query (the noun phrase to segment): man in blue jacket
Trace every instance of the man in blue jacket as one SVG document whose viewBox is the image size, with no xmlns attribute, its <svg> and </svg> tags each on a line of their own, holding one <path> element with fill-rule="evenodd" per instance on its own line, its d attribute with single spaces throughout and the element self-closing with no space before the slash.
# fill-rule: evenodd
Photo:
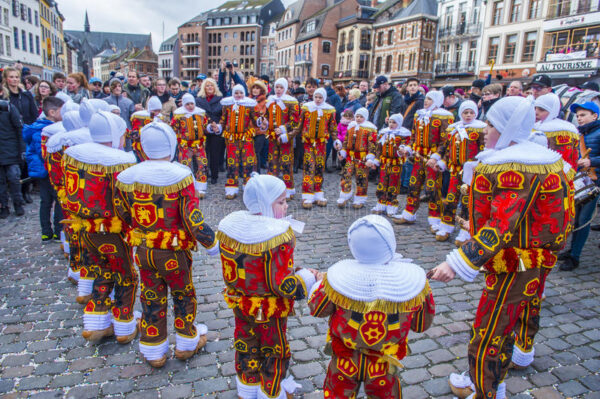
<svg viewBox="0 0 600 399">
<path fill-rule="evenodd" d="M 40 210 L 39 214 L 42 233 L 41 239 L 44 243 L 53 239 L 59 242 L 61 227 L 60 222 L 63 217 L 62 210 L 55 191 L 50 182 L 49 178 L 42 155 L 41 142 L 41 134 L 44 127 L 62 120 L 60 110 L 64 102 L 59 98 L 52 96 L 44 99 L 42 105 L 44 117 L 39 118 L 32 124 L 23 126 L 23 136 L 24 140 L 27 145 L 26 154 L 29 176 L 38 180 L 40 195 Z M 54 205 L 54 230 L 50 220 L 51 210 Z"/>
</svg>

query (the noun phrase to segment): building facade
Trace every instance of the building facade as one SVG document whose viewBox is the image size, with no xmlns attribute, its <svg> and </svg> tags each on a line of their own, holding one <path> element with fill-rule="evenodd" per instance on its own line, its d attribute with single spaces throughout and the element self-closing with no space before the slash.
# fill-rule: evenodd
<svg viewBox="0 0 600 399">
<path fill-rule="evenodd" d="M 48 80 L 52 80 L 52 75 L 56 72 L 64 72 L 66 69 L 66 63 L 65 44 L 63 32 L 63 24 L 64 18 L 58 9 L 56 2 L 52 0 L 39 0 L 39 11 L 41 23 L 42 63 L 43 67 L 42 78 Z"/>
<path fill-rule="evenodd" d="M 178 74 L 168 75 L 171 76 L 178 76 L 183 79 L 192 80 L 202 71 L 206 71 L 208 67 L 208 63 L 206 49 L 206 35 L 205 31 L 206 19 L 204 14 L 200 14 L 179 27 L 178 26 L 177 43 L 173 42 L 173 57 L 177 58 L 180 69 Z M 170 71 L 174 72 L 172 66 Z M 169 56 L 167 54 L 163 59 Z"/>
<path fill-rule="evenodd" d="M 12 31 L 12 35 L 10 43 L 5 40 L 5 50 L 11 53 L 13 59 L 22 63 L 24 67 L 30 68 L 32 74 L 41 76 L 43 71 L 42 62 L 42 54 L 41 50 L 42 46 L 40 34 L 41 30 L 40 4 L 38 0 L 13 0 L 11 5 L 10 22 Z"/>
<path fill-rule="evenodd" d="M 479 63 L 479 75 L 482 79 L 489 74 L 491 62 L 494 66 L 492 74 L 494 78 L 499 78 L 510 81 L 517 80 L 525 82 L 530 80 L 532 75 L 536 73 L 536 63 L 541 57 L 543 49 L 542 40 L 543 31 L 542 27 L 548 8 L 548 0 L 497 0 L 488 2 L 485 9 L 484 25 Z"/>
<path fill-rule="evenodd" d="M 434 64 L 435 80 L 434 85 L 439 86 L 450 84 L 457 86 L 469 87 L 478 74 L 479 52 L 481 45 L 482 26 L 485 14 L 485 3 L 481 0 L 471 0 L 467 2 L 463 0 L 443 0 L 438 3 L 438 11 L 439 21 L 436 52 L 436 60 Z"/>
<path fill-rule="evenodd" d="M 437 5 L 435 0 L 415 0 L 409 3 L 403 0 L 395 2 L 388 2 L 374 15 L 375 21 L 373 25 L 374 33 L 374 46 L 372 72 L 372 76 L 385 75 L 394 81 L 402 81 L 410 77 L 416 77 L 428 84 L 433 78 L 433 64 L 435 53 L 435 42 L 437 26 Z"/>
<path fill-rule="evenodd" d="M 372 16 L 378 9 L 374 7 L 360 5 L 355 14 L 341 20 L 337 25 L 338 30 L 336 58 L 336 63 L 334 77 L 335 81 L 343 82 L 363 80 L 369 80 L 370 76 L 372 58 L 372 50 L 373 24 L 374 20 Z"/>
<path fill-rule="evenodd" d="M 276 49 L 276 30 L 277 24 L 276 20 L 272 20 L 269 24 L 263 26 L 260 42 L 260 61 L 259 76 L 267 75 L 271 81 L 275 78 Z"/>
<path fill-rule="evenodd" d="M 164 78 L 168 78 L 177 75 L 173 73 L 174 65 L 178 63 L 178 56 L 175 62 L 175 57 L 176 53 L 175 49 L 178 38 L 177 33 L 166 40 L 162 43 L 159 49 L 158 56 L 158 77 Z"/>
<path fill-rule="evenodd" d="M 12 65 L 14 61 L 12 54 L 12 47 L 11 42 L 12 38 L 11 19 L 11 0 L 0 0 L 0 69 Z"/>
<path fill-rule="evenodd" d="M 553 80 L 553 84 L 566 83 L 571 85 L 580 84 L 591 79 L 595 79 L 599 77 L 598 71 L 600 67 L 600 12 L 599 3 L 585 0 L 550 0 L 543 25 L 543 37 L 542 46 L 536 69 L 538 73 L 548 74 Z"/>
<path fill-rule="evenodd" d="M 126 64 L 124 74 L 126 75 L 131 70 L 137 71 L 140 74 L 145 74 L 153 78 L 158 77 L 158 57 L 150 47 L 147 46 L 141 49 L 135 49 L 130 53 L 126 59 Z"/>
</svg>

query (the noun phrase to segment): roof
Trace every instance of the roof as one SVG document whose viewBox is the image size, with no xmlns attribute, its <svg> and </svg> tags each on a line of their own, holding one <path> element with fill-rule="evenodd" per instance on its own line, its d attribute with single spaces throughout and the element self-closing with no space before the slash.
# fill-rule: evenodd
<svg viewBox="0 0 600 399">
<path fill-rule="evenodd" d="M 261 36 L 269 36 L 270 32 L 270 25 L 275 22 L 276 22 L 281 19 L 282 15 L 278 14 L 273 16 L 269 19 L 263 22 L 261 34 Z"/>
<path fill-rule="evenodd" d="M 392 16 L 393 21 L 394 20 L 407 18 L 418 15 L 426 15 L 437 16 L 437 2 L 434 0 L 413 0 L 407 7 L 399 10 Z"/>
<path fill-rule="evenodd" d="M 114 44 L 116 48 L 121 49 L 127 48 L 128 44 L 132 47 L 142 48 L 146 46 L 152 47 L 151 34 L 135 34 L 112 32 L 96 32 L 94 31 L 90 32 L 69 30 L 65 30 L 65 32 L 79 40 L 82 44 L 85 39 L 91 45 L 101 49 L 104 42 L 107 41 L 112 44 Z"/>
<path fill-rule="evenodd" d="M 173 45 L 177 39 L 179 35 L 175 34 L 174 35 L 170 37 L 161 43 L 159 50 L 159 51 L 163 51 L 163 46 Z"/>
<path fill-rule="evenodd" d="M 305 0 L 300 0 L 291 4 L 285 11 L 281 16 L 280 20 L 278 24 L 278 29 L 283 28 L 292 24 L 299 21 L 299 16 L 302 10 Z M 284 22 L 283 19 L 289 11 L 292 14 L 288 20 Z"/>
<path fill-rule="evenodd" d="M 225 11 L 231 9 L 250 9 L 259 6 L 261 7 L 266 5 L 272 0 L 232 0 L 226 2 L 222 5 L 211 10 L 212 11 Z"/>
<path fill-rule="evenodd" d="M 375 18 L 379 16 L 384 12 L 399 2 L 403 1 L 401 0 L 388 0 L 380 6 L 379 7 L 379 11 L 372 15 L 373 18 Z"/>
</svg>

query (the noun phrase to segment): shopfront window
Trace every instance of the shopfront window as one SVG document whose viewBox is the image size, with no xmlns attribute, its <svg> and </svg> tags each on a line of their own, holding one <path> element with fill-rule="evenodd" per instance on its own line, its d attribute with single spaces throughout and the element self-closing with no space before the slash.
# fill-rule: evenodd
<svg viewBox="0 0 600 399">
<path fill-rule="evenodd" d="M 600 56 L 598 48 L 600 44 L 600 26 L 585 28 L 555 32 L 546 36 L 544 51 L 544 56 L 547 62 L 550 54 L 568 54 L 585 51 L 585 57 L 596 57 Z"/>
</svg>

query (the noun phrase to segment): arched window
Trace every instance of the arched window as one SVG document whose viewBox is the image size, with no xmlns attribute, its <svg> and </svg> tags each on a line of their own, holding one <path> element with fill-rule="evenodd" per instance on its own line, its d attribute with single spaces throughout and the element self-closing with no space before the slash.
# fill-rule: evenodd
<svg viewBox="0 0 600 399">
<path fill-rule="evenodd" d="M 392 60 L 392 55 L 388 55 L 386 58 L 385 67 L 385 73 L 389 73 L 391 72 Z"/>
<path fill-rule="evenodd" d="M 325 64 L 321 66 L 321 75 L 325 77 L 325 76 L 329 76 L 329 69 L 330 69 L 329 65 Z"/>
<path fill-rule="evenodd" d="M 376 59 L 375 68 L 375 73 L 377 74 L 381 73 L 381 67 L 382 59 L 381 57 L 377 57 Z"/>
</svg>

